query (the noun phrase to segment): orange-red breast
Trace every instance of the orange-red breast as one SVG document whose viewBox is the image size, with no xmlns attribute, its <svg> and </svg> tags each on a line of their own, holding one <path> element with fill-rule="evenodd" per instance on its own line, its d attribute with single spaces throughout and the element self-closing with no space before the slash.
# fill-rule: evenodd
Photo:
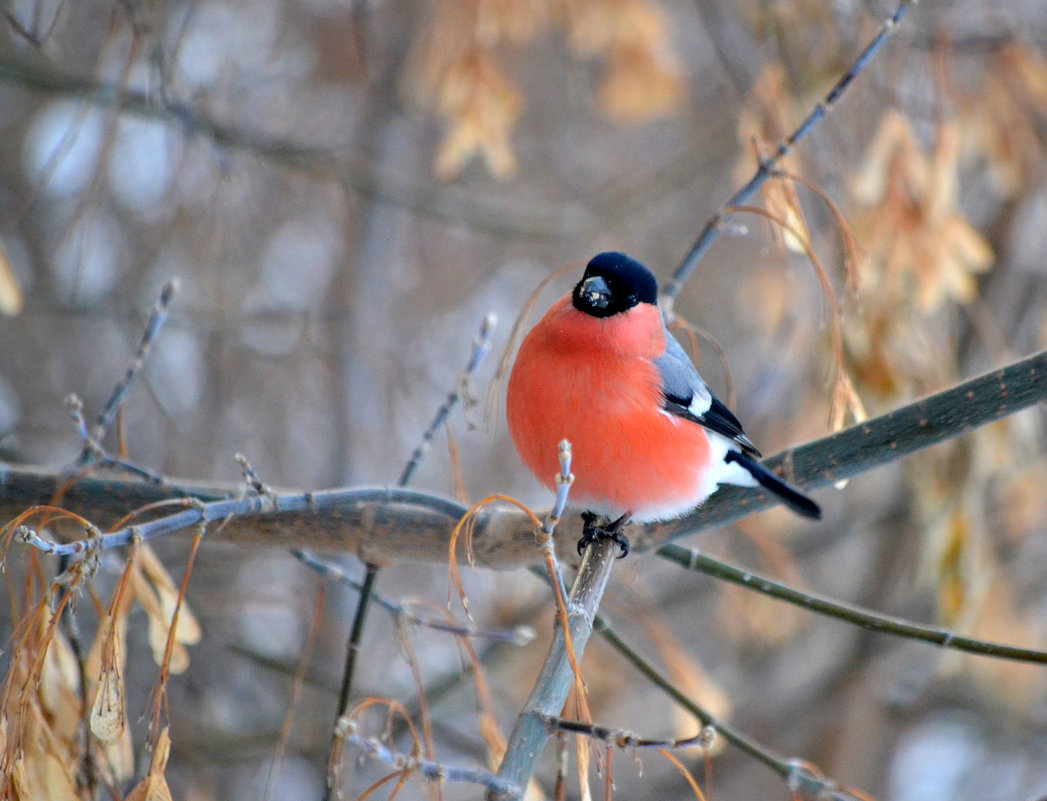
<svg viewBox="0 0 1047 801">
<path fill-rule="evenodd" d="M 700 505 L 721 484 L 764 487 L 801 516 L 820 518 L 819 505 L 757 463 L 758 452 L 737 419 L 711 392 L 678 342 L 668 332 L 657 304 L 657 281 L 646 267 L 622 253 L 608 252 L 594 256 L 574 290 L 558 299 L 522 341 L 508 384 L 507 411 L 509 430 L 522 461 L 542 484 L 553 489 L 559 468 L 557 443 L 566 438 L 572 444 L 574 481 L 570 503 L 603 519 L 595 535 L 612 537 L 629 548 L 618 532 L 626 522 L 648 522 L 676 518 Z"/>
</svg>

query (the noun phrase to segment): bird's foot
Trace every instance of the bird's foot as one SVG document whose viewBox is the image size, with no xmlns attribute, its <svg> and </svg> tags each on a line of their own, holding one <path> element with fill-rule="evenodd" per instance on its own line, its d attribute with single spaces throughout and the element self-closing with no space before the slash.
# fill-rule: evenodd
<svg viewBox="0 0 1047 801">
<path fill-rule="evenodd" d="M 629 539 L 620 532 L 629 521 L 630 513 L 626 513 L 614 521 L 610 521 L 591 512 L 587 511 L 582 513 L 583 525 L 583 533 L 577 544 L 578 552 L 580 556 L 586 547 L 604 539 L 609 539 L 619 546 L 620 552 L 617 558 L 624 558 L 630 551 Z"/>
</svg>

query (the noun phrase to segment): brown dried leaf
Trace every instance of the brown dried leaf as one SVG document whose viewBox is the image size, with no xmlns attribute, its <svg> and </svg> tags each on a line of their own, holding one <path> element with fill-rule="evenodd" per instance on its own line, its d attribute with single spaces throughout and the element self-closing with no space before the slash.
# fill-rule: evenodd
<svg viewBox="0 0 1047 801">
<path fill-rule="evenodd" d="M 1038 124 L 1034 114 L 1034 106 L 1017 97 L 1004 76 L 997 71 L 986 76 L 978 93 L 967 99 L 962 110 L 966 149 L 984 160 L 988 175 L 997 191 L 1003 197 L 1013 197 L 1023 189 L 1042 157 L 1043 148 L 1038 131 Z"/>
<path fill-rule="evenodd" d="M 134 752 L 130 726 L 125 726 L 117 738 L 110 742 L 101 744 L 101 750 L 104 757 L 104 763 L 110 771 L 115 782 L 124 785 L 134 774 Z"/>
<path fill-rule="evenodd" d="M 761 69 L 739 114 L 736 137 L 741 149 L 741 157 L 735 167 L 735 179 L 740 182 L 748 180 L 761 154 L 760 150 L 768 144 L 780 141 L 792 127 L 791 109 L 794 104 L 784 67 L 780 62 L 770 61 Z M 792 154 L 781 162 L 783 169 L 795 162 L 796 154 Z"/>
<path fill-rule="evenodd" d="M 163 663 L 171 620 L 177 603 L 178 591 L 174 583 L 154 552 L 143 544 L 136 565 L 131 574 L 132 591 L 146 612 L 148 627 L 148 639 L 156 664 Z M 193 644 L 201 638 L 201 628 L 184 601 L 179 612 L 169 667 L 171 674 L 183 673 L 189 665 L 189 654 L 183 643 Z"/>
<path fill-rule="evenodd" d="M 451 178 L 458 174 L 473 157 L 482 157 L 493 175 L 503 178 L 512 175 L 517 170 L 517 162 L 510 144 L 511 131 L 518 117 L 522 103 L 518 93 L 489 54 L 481 49 L 469 53 L 448 68 L 438 91 L 437 108 L 451 126 L 437 152 L 434 169 L 439 178 Z"/>
<path fill-rule="evenodd" d="M 943 222 L 954 212 L 958 194 L 958 172 L 961 138 L 959 125 L 956 119 L 950 118 L 941 121 L 937 129 L 934 143 L 928 164 L 929 171 L 926 186 L 926 218 L 930 224 Z"/>
<path fill-rule="evenodd" d="M 629 46 L 620 46 L 611 50 L 605 75 L 596 90 L 597 102 L 603 113 L 618 123 L 636 123 L 671 114 L 678 108 L 685 95 L 684 88 L 679 72 L 672 63 L 654 56 L 647 50 Z"/>
<path fill-rule="evenodd" d="M 806 244 L 811 238 L 796 191 L 791 182 L 783 179 L 777 179 L 764 184 L 762 196 L 767 211 L 775 217 L 782 220 L 787 227 L 771 225 L 772 235 L 778 245 L 795 253 L 804 254 L 808 253 Z"/>
<path fill-rule="evenodd" d="M 163 664 L 167 646 L 169 629 L 167 617 L 150 615 L 148 619 L 148 640 L 155 662 L 159 665 Z M 182 674 L 189 666 L 189 655 L 187 649 L 176 640 L 172 645 L 168 667 L 169 672 L 173 675 Z"/>
<path fill-rule="evenodd" d="M 833 384 L 832 394 L 830 406 L 830 430 L 835 433 L 847 426 L 863 422 L 868 419 L 868 413 L 861 399 L 858 394 L 851 376 L 843 369 L 837 369 Z"/>
<path fill-rule="evenodd" d="M 164 773 L 169 756 L 170 746 L 169 729 L 165 727 L 161 732 L 152 757 L 149 772 L 132 790 L 126 797 L 124 801 L 173 801 Z"/>
<path fill-rule="evenodd" d="M 152 586 L 140 571 L 136 569 L 132 572 L 131 583 L 133 593 L 146 612 L 149 644 L 153 654 L 154 661 L 159 665 L 163 664 L 169 629 L 170 618 L 164 615 L 160 601 Z M 184 647 L 175 641 L 173 649 L 170 669 L 172 673 L 184 672 L 188 664 L 188 655 Z"/>
<path fill-rule="evenodd" d="M 924 532 L 919 567 L 919 578 L 933 587 L 936 593 L 939 619 L 949 628 L 968 628 L 989 586 L 993 559 L 986 542 L 984 511 L 984 483 L 972 474 L 972 465 L 978 460 L 975 436 L 967 440 L 947 443 L 912 458 L 911 476 L 920 524 Z"/>
<path fill-rule="evenodd" d="M 589 775 L 591 756 L 589 738 L 579 734 L 574 736 L 577 772 L 579 784 L 578 794 L 581 801 L 592 801 L 592 795 Z"/>
<path fill-rule="evenodd" d="M 434 174 L 444 179 L 456 177 L 473 158 L 482 158 L 491 174 L 503 179 L 514 174 L 519 167 L 509 140 L 523 103 L 514 85 L 506 77 L 496 60 L 507 46 L 527 43 L 553 19 L 566 29 L 568 45 L 576 54 L 607 57 L 608 67 L 595 95 L 602 109 L 617 120 L 636 121 L 667 113 L 677 107 L 684 93 L 662 8 L 650 0 L 432 0 L 432 22 L 412 46 L 404 88 L 409 96 L 424 105 L 433 107 L 449 127 L 434 160 Z"/>
<path fill-rule="evenodd" d="M 66 801 L 78 799 L 71 767 L 75 762 L 74 758 L 75 748 L 71 748 L 69 743 L 61 741 L 49 724 L 40 705 L 30 700 L 26 708 L 27 716 L 23 719 L 22 750 L 13 767 L 12 774 L 17 798 L 21 799 Z"/>
<path fill-rule="evenodd" d="M 67 742 L 74 742 L 79 727 L 80 713 L 80 674 L 77 659 L 66 637 L 60 629 L 55 628 L 44 658 L 39 681 L 39 696 L 43 708 L 54 722 L 55 733 Z M 48 625 L 46 620 L 41 620 L 41 631 Z"/>
<path fill-rule="evenodd" d="M 671 56 L 666 20 L 661 8 L 647 0 L 576 0 L 559 4 L 560 20 L 567 30 L 567 42 L 572 51 L 581 56 L 595 56 L 623 46 L 661 52 Z"/>
<path fill-rule="evenodd" d="M 862 168 L 851 181 L 851 193 L 860 204 L 871 205 L 882 200 L 886 194 L 888 181 L 892 173 L 892 164 L 899 154 L 905 155 L 907 159 L 911 158 L 911 154 L 918 151 L 908 120 L 899 111 L 892 109 L 884 117 L 862 161 Z"/>
<path fill-rule="evenodd" d="M 110 743 L 125 732 L 125 695 L 123 677 L 119 668 L 115 666 L 102 672 L 99 679 L 90 716 L 90 727 L 93 735 L 103 743 Z"/>
<path fill-rule="evenodd" d="M 868 208 L 855 218 L 855 234 L 865 253 L 860 263 L 863 291 L 863 315 L 850 320 L 845 332 L 848 371 L 862 396 L 871 393 L 886 399 L 935 389 L 954 378 L 955 363 L 946 356 L 953 345 L 937 336 L 945 333 L 927 325 L 928 314 L 976 300 L 978 292 L 977 276 L 993 266 L 993 253 L 986 239 L 964 218 L 958 203 L 961 121 L 948 118 L 939 120 L 932 147 L 922 149 L 907 118 L 893 111 L 883 121 L 864 159 L 865 168 L 852 181 L 853 196 Z"/>
<path fill-rule="evenodd" d="M 992 266 L 994 259 L 994 254 L 991 246 L 987 239 L 965 220 L 957 216 L 952 216 L 943 227 L 943 235 L 953 256 L 964 271 L 972 273 L 984 273 Z"/>
<path fill-rule="evenodd" d="M 532 777 L 528 782 L 527 786 L 523 795 L 523 801 L 546 801 L 547 796 L 543 790 L 541 785 L 536 778 Z"/>
<path fill-rule="evenodd" d="M 139 553 L 139 564 L 155 587 L 162 609 L 168 620 L 172 618 L 177 605 L 179 589 L 165 567 L 156 555 L 154 550 L 146 543 L 141 543 Z M 202 634 L 201 627 L 184 598 L 180 608 L 175 635 L 177 642 L 192 646 L 200 641 Z"/>
<path fill-rule="evenodd" d="M 549 16 L 549 6 L 547 0 L 480 0 L 476 5 L 475 39 L 486 47 L 494 47 L 503 43 L 522 44 L 532 39 L 536 32 L 547 23 Z M 468 0 L 450 0 L 450 2 L 468 6 Z"/>
<path fill-rule="evenodd" d="M 68 768 L 68 761 L 60 758 L 53 753 L 47 755 L 42 770 L 43 779 L 41 789 L 44 791 L 35 798 L 51 801 L 78 801 L 79 796 L 76 790 L 75 781 Z"/>
<path fill-rule="evenodd" d="M 125 692 L 123 674 L 126 664 L 125 638 L 126 634 L 126 616 L 130 606 L 129 596 L 114 616 L 108 614 L 100 624 L 88 658 L 88 670 L 99 677 L 91 689 L 94 695 L 90 717 L 91 731 L 98 740 L 107 745 L 121 737 L 126 733 Z"/>
</svg>

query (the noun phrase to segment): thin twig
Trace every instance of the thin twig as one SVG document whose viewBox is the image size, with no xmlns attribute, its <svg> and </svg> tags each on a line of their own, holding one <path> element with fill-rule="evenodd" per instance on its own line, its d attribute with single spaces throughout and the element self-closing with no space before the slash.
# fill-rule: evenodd
<svg viewBox="0 0 1047 801">
<path fill-rule="evenodd" d="M 582 721 L 565 719 L 556 715 L 543 715 L 542 720 L 551 733 L 559 731 L 581 734 L 594 739 L 599 739 L 619 748 L 677 748 L 696 747 L 707 748 L 711 745 L 715 729 L 703 729 L 692 737 L 667 739 L 642 737 L 628 730 L 611 728 Z"/>
<path fill-rule="evenodd" d="M 75 480 L 75 472 L 87 473 L 97 468 L 120 471 L 158 486 L 167 486 L 167 482 L 160 474 L 109 453 L 89 431 L 83 413 L 83 401 L 76 393 L 70 393 L 64 400 L 67 412 L 74 421 L 81 444 L 81 451 L 78 460 L 68 472 L 72 473 L 70 479 Z"/>
<path fill-rule="evenodd" d="M 250 491 L 260 496 L 271 496 L 274 494 L 271 488 L 265 484 L 244 455 L 240 454 L 234 454 L 234 459 L 240 467 L 245 482 Z"/>
<path fill-rule="evenodd" d="M 559 472 L 556 476 L 556 495 L 554 505 L 536 534 L 545 563 L 546 571 L 552 586 L 560 631 L 565 632 L 563 652 L 574 678 L 573 688 L 575 701 L 580 715 L 586 718 L 590 716 L 586 694 L 586 688 L 579 665 L 580 654 L 575 648 L 570 633 L 570 610 L 568 606 L 568 596 L 559 562 L 556 557 L 553 535 L 566 507 L 570 489 L 574 481 L 574 476 L 571 472 L 572 456 L 571 443 L 565 438 L 558 445 Z"/>
<path fill-rule="evenodd" d="M 373 592 L 379 569 L 375 563 L 367 563 L 364 578 L 362 583 L 346 649 L 345 663 L 337 708 L 336 720 L 346 714 L 351 698 L 352 681 L 355 673 L 355 667 L 365 625 L 367 612 L 373 597 Z"/>
<path fill-rule="evenodd" d="M 271 791 L 273 787 L 277 770 L 286 752 L 296 711 L 306 682 L 308 664 L 318 637 L 323 618 L 325 602 L 325 586 L 323 582 L 317 582 L 316 597 L 313 606 L 313 613 L 291 685 L 283 720 L 280 729 L 274 753 L 270 761 L 261 801 L 269 801 Z"/>
<path fill-rule="evenodd" d="M 155 747 L 164 730 L 161 719 L 161 711 L 166 719 L 170 720 L 167 690 L 172 656 L 177 638 L 179 617 L 184 603 L 189 581 L 198 551 L 207 527 L 206 523 L 202 521 L 195 529 L 182 578 L 178 590 L 168 627 L 166 640 L 158 677 L 153 688 L 153 701 L 149 740 L 151 745 Z"/>
<path fill-rule="evenodd" d="M 148 320 L 140 342 L 121 380 L 117 383 L 97 419 L 93 430 L 89 430 L 83 412 L 83 401 L 73 392 L 65 398 L 66 408 L 76 425 L 81 444 L 81 452 L 69 473 L 75 473 L 81 470 L 99 468 L 119 470 L 159 486 L 167 485 L 165 479 L 159 474 L 111 454 L 105 449 L 103 442 L 131 387 L 140 374 L 155 342 L 167 318 L 170 304 L 177 290 L 177 281 L 171 280 L 165 284 Z"/>
<path fill-rule="evenodd" d="M 403 655 L 411 673 L 414 684 L 419 705 L 419 715 L 421 723 L 421 743 L 425 760 L 435 760 L 435 749 L 433 741 L 432 720 L 427 700 L 425 694 L 425 688 L 416 651 L 408 635 L 404 623 L 401 619 L 395 626 L 396 632 L 403 651 Z M 443 795 L 438 792 L 435 797 L 440 801 Z M 441 786 L 438 782 L 436 788 Z"/>
<path fill-rule="evenodd" d="M 808 591 L 801 591 L 762 575 L 704 555 L 694 549 L 668 544 L 658 549 L 655 554 L 688 569 L 695 570 L 823 615 L 854 624 L 873 631 L 931 643 L 951 649 L 998 658 L 1034 663 L 1047 664 L 1047 652 L 970 638 L 942 628 L 915 623 L 896 617 L 883 615 L 857 606 L 833 600 Z"/>
<path fill-rule="evenodd" d="M 119 408 L 142 369 L 155 341 L 167 319 L 170 304 L 178 288 L 177 281 L 171 280 L 164 285 L 160 295 L 151 313 L 141 340 L 122 380 L 117 384 L 97 420 L 92 436 L 96 442 L 102 442 Z"/>
<path fill-rule="evenodd" d="M 467 365 L 454 381 L 454 386 L 438 409 L 421 440 L 412 453 L 397 482 L 398 487 L 407 487 L 415 471 L 428 453 L 436 433 L 448 419 L 454 408 L 464 396 L 469 402 L 473 402 L 471 383 L 472 379 L 490 348 L 490 339 L 497 318 L 490 313 L 483 318 L 477 337 L 473 341 Z M 344 714 L 350 698 L 354 668 L 367 613 L 379 569 L 376 563 L 368 561 L 352 626 L 352 633 L 349 639 L 338 714 Z"/>
<path fill-rule="evenodd" d="M 403 487 L 409 484 L 415 471 L 430 450 L 433 439 L 464 394 L 470 403 L 475 403 L 471 387 L 471 383 L 484 358 L 490 350 L 491 337 L 497 318 L 492 312 L 484 317 L 477 335 L 472 344 L 472 350 L 466 367 L 455 380 L 454 385 L 423 435 L 421 440 L 412 453 L 397 482 L 397 486 Z"/>
<path fill-rule="evenodd" d="M 762 159 L 755 173 L 746 184 L 733 195 L 707 223 L 671 278 L 662 289 L 662 305 L 667 317 L 671 317 L 672 305 L 686 281 L 701 259 L 719 237 L 731 216 L 727 209 L 745 204 L 773 174 L 781 161 L 800 141 L 804 139 L 831 110 L 849 85 L 887 43 L 895 32 L 899 23 L 916 0 L 901 0 L 893 15 L 884 21 L 879 31 L 844 74 L 794 131 L 780 143 L 770 157 Z"/>
<path fill-rule="evenodd" d="M 547 572 L 551 578 L 558 609 L 562 615 L 567 615 L 566 600 L 568 595 L 560 565 L 556 555 L 553 535 L 556 527 L 565 511 L 570 489 L 575 478 L 571 472 L 572 450 L 570 442 L 565 439 L 558 444 L 558 456 L 561 470 L 556 476 L 556 495 L 554 504 L 538 532 L 540 549 L 546 564 Z"/>
<path fill-rule="evenodd" d="M 455 767 L 419 758 L 417 756 L 397 753 L 376 738 L 362 736 L 357 733 L 355 723 L 348 721 L 341 735 L 343 740 L 358 747 L 365 755 L 398 769 L 419 775 L 427 779 L 442 781 L 464 782 L 482 785 L 490 792 L 500 796 L 511 796 L 518 789 L 501 778 L 481 769 Z"/>
<path fill-rule="evenodd" d="M 452 624 L 447 621 L 423 616 L 411 612 L 407 604 L 394 602 L 375 592 L 372 595 L 373 601 L 384 609 L 395 619 L 401 619 L 410 623 L 462 637 L 500 641 L 520 646 L 528 644 L 536 637 L 533 627 L 523 625 L 508 629 L 484 629 L 464 624 Z M 300 562 L 317 572 L 323 579 L 340 583 L 358 592 L 362 591 L 363 583 L 354 579 L 340 566 L 322 558 L 312 552 L 296 549 L 291 552 Z"/>
</svg>

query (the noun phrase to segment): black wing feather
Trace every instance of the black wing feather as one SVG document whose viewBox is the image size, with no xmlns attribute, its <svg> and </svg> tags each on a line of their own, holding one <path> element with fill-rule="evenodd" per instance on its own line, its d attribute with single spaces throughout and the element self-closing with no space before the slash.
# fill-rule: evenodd
<svg viewBox="0 0 1047 801">
<path fill-rule="evenodd" d="M 758 458 L 762 455 L 745 433 L 740 423 L 727 407 L 714 396 L 709 410 L 700 415 L 696 415 L 677 399 L 665 397 L 663 401 L 663 409 L 673 415 L 702 426 L 733 441 L 741 448 L 743 452 Z"/>
</svg>

